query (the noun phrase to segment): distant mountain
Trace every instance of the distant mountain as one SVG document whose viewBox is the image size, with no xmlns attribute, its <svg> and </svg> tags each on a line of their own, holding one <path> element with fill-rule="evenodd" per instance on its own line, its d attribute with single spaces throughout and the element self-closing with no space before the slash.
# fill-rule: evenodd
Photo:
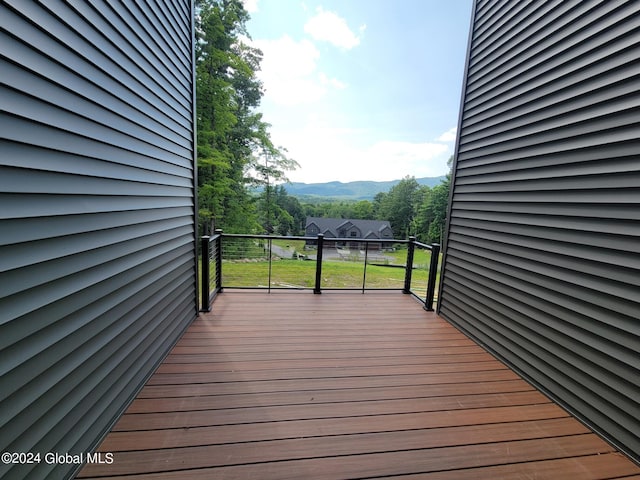
<svg viewBox="0 0 640 480">
<path fill-rule="evenodd" d="M 378 192 L 387 192 L 394 186 L 400 182 L 400 180 L 394 180 L 392 181 L 356 181 L 343 183 L 336 181 L 324 183 L 304 183 L 296 182 L 288 183 L 283 185 L 289 195 L 302 199 L 317 200 L 323 198 L 332 199 L 355 200 L 372 200 Z M 415 178 L 420 185 L 426 185 L 430 187 L 437 186 L 446 176 L 440 176 L 438 177 L 433 177 Z"/>
</svg>

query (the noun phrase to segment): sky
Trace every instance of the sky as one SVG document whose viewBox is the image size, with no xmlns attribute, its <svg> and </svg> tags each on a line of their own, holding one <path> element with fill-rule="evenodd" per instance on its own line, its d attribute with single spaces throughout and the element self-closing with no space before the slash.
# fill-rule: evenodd
<svg viewBox="0 0 640 480">
<path fill-rule="evenodd" d="M 454 149 L 470 20 L 472 0 L 243 0 L 251 18 L 246 26 L 251 39 L 247 41 L 263 51 L 260 75 L 265 91 L 259 110 L 263 113 L 263 120 L 271 124 L 270 133 L 274 144 L 285 148 L 289 157 L 297 161 L 301 167 L 287 174 L 290 181 L 307 183 L 366 180 L 383 181 L 401 179 L 408 175 L 418 178 L 445 175 L 448 170 L 446 163 Z"/>
</svg>

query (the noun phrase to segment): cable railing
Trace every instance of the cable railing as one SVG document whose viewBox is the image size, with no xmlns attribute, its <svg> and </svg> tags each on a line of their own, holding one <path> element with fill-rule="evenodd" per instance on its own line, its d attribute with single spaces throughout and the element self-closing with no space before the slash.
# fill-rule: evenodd
<svg viewBox="0 0 640 480">
<path fill-rule="evenodd" d="M 392 239 L 332 238 L 320 234 L 316 237 L 237 234 L 227 234 L 217 229 L 214 235 L 201 237 L 201 311 L 210 311 L 215 296 L 224 289 L 263 289 L 268 291 L 285 289 L 312 290 L 316 295 L 329 290 L 351 290 L 364 292 L 374 290 L 395 290 L 412 295 L 422 302 L 426 310 L 432 311 L 436 291 L 440 245 L 420 243 L 413 236 L 406 240 Z"/>
</svg>

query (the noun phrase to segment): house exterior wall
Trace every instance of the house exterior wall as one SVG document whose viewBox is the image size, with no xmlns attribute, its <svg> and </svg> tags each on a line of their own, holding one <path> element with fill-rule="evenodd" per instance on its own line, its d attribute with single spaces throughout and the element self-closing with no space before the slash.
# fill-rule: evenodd
<svg viewBox="0 0 640 480">
<path fill-rule="evenodd" d="M 639 2 L 476 0 L 474 7 L 459 129 L 438 312 L 485 345 L 636 460 L 640 460 L 640 76 L 640 6 Z"/>
<path fill-rule="evenodd" d="M 38 2 L 11 0 L 0 3 L 0 359 L 0 452 L 52 452 L 76 454 L 89 452 L 107 431 L 197 313 L 196 284 L 193 57 L 192 1 L 187 0 L 136 2 Z M 24 465 L 0 464 L 1 478 L 68 478 L 81 465 L 44 462 Z"/>
</svg>

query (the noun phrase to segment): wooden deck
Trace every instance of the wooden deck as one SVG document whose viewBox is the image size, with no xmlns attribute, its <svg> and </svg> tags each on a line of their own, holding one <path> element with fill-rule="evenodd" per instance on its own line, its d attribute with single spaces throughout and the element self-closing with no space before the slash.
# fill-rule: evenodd
<svg viewBox="0 0 640 480">
<path fill-rule="evenodd" d="M 381 478 L 447 480 L 472 479 L 640 479 L 640 468 L 627 459 L 469 339 L 434 314 L 425 312 L 412 297 L 398 293 L 287 293 L 225 292 L 216 299 L 213 311 L 195 321 L 98 449 L 115 454 L 113 464 L 87 465 L 77 478 L 166 479 L 343 479 Z"/>
</svg>

